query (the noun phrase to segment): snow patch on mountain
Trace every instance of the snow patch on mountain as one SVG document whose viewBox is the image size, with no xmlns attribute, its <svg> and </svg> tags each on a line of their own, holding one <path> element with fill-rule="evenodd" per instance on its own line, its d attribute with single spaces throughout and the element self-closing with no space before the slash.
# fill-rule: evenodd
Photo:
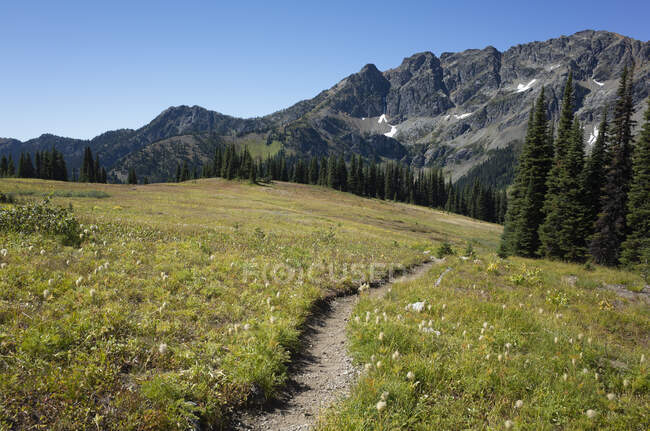
<svg viewBox="0 0 650 431">
<path fill-rule="evenodd" d="M 393 138 L 397 132 L 397 127 L 392 125 L 390 125 L 391 129 L 389 132 L 383 134 L 387 137 L 392 138 Z"/>
<path fill-rule="evenodd" d="M 593 79 L 593 82 L 600 86 L 604 86 L 604 83 L 602 83 L 598 81 L 595 79 Z"/>
<path fill-rule="evenodd" d="M 519 93 L 524 92 L 531 88 L 533 84 L 538 80 L 536 79 L 532 79 L 529 83 L 525 85 L 523 84 L 518 84 L 516 92 Z"/>
<path fill-rule="evenodd" d="M 465 113 L 458 115 L 459 114 L 455 114 L 454 117 L 457 119 L 463 119 L 468 117 L 472 115 L 472 113 Z"/>
<path fill-rule="evenodd" d="M 387 123 L 387 119 L 385 114 L 383 114 L 379 117 L 378 122 L 380 124 L 384 122 Z"/>
<path fill-rule="evenodd" d="M 597 126 L 594 126 L 593 131 L 590 135 L 587 142 L 587 145 L 592 146 L 596 141 L 598 137 L 599 131 Z"/>
</svg>

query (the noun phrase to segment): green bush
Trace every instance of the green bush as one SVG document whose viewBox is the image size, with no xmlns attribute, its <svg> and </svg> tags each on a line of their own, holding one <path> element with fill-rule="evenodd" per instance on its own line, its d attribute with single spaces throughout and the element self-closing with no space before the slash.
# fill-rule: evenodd
<svg viewBox="0 0 650 431">
<path fill-rule="evenodd" d="M 440 259 L 441 258 L 448 255 L 452 255 L 455 253 L 454 252 L 450 244 L 451 243 L 444 241 L 438 248 L 436 252 L 436 257 Z"/>
<path fill-rule="evenodd" d="M 9 208 L 0 209 L 0 231 L 5 232 L 34 233 L 41 233 L 55 236 L 60 238 L 63 244 L 68 245 L 79 245 L 83 237 L 81 226 L 70 209 L 55 206 L 51 204 L 48 198 L 41 202 L 37 202 L 20 205 Z"/>
</svg>

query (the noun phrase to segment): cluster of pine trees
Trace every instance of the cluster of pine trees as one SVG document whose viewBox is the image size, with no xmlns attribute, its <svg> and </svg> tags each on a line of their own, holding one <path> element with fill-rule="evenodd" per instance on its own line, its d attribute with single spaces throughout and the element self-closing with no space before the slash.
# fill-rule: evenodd
<svg viewBox="0 0 650 431">
<path fill-rule="evenodd" d="M 84 151 L 84 155 L 81 167 L 80 168 L 78 181 L 82 182 L 99 183 L 107 183 L 107 174 L 105 168 L 100 165 L 99 157 L 97 154 L 94 159 L 90 147 L 86 147 Z"/>
<path fill-rule="evenodd" d="M 586 157 L 582 127 L 575 115 L 575 98 L 572 77 L 570 73 L 565 88 L 556 135 L 547 115 L 547 102 L 543 90 L 531 110 L 526 138 L 511 191 L 500 251 L 503 255 L 514 254 L 526 257 L 545 257 L 577 262 L 589 260 L 606 265 L 631 264 L 647 264 L 650 253 L 649 235 L 650 217 L 650 170 L 648 113 L 636 146 L 633 145 L 632 134 L 633 123 L 632 72 L 626 68 L 621 77 L 611 124 L 607 121 L 605 109 L 591 153 Z"/>
<path fill-rule="evenodd" d="M 478 180 L 470 185 L 459 187 L 445 181 L 442 171 L 436 168 L 416 170 L 395 162 L 379 164 L 373 162 L 367 163 L 361 156 L 352 155 L 348 163 L 342 155 L 335 155 L 307 160 L 281 152 L 262 160 L 253 158 L 246 147 L 239 151 L 234 145 L 217 146 L 212 162 L 202 165 L 201 172 L 195 167 L 192 171 L 186 162 L 176 167 L 176 174 L 173 180 L 178 182 L 201 177 L 220 177 L 228 179 L 247 179 L 253 182 L 260 180 L 266 182 L 274 180 L 325 186 L 338 190 L 353 193 L 360 196 L 399 201 L 443 209 L 487 221 L 502 223 L 505 218 L 507 204 L 505 191 L 482 185 Z"/>
<path fill-rule="evenodd" d="M 52 180 L 67 181 L 68 175 L 65 161 L 62 153 L 53 148 L 49 151 L 36 152 L 34 158 L 35 163 L 33 163 L 30 153 L 21 153 L 17 168 L 11 155 L 7 158 L 4 154 L 0 160 L 0 176 L 6 177 L 35 178 Z"/>
<path fill-rule="evenodd" d="M 11 155 L 7 158 L 4 154 L 0 159 L 0 176 L 5 177 L 32 178 L 63 181 L 68 181 L 68 172 L 63 154 L 54 148 L 48 151 L 37 151 L 32 159 L 31 153 L 21 153 L 17 167 Z M 107 172 L 100 164 L 98 156 L 93 159 L 92 153 L 90 147 L 85 147 L 84 156 L 77 179 L 75 168 L 73 171 L 73 181 L 100 183 L 107 183 Z"/>
</svg>

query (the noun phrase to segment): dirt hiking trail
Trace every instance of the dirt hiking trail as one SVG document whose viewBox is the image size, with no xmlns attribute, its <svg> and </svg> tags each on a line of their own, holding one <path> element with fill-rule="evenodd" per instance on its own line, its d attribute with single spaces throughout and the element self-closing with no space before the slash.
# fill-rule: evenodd
<svg viewBox="0 0 650 431">
<path fill-rule="evenodd" d="M 303 339 L 304 349 L 294 360 L 290 366 L 288 383 L 284 393 L 280 399 L 260 410 L 250 410 L 240 415 L 233 423 L 235 431 L 308 431 L 315 425 L 321 410 L 328 407 L 348 394 L 360 371 L 354 367 L 347 350 L 346 327 L 356 304 L 359 298 L 358 294 L 336 297 L 324 305 L 322 310 L 314 315 L 307 324 Z M 437 262 L 433 261 L 418 265 L 402 275 L 384 282 L 377 287 L 367 290 L 371 297 L 383 296 L 394 283 L 413 280 L 422 276 Z"/>
</svg>

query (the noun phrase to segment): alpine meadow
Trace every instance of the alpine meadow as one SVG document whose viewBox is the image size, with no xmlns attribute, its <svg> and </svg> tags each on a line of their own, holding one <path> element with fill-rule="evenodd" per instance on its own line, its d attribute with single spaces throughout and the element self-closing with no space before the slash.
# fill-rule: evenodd
<svg viewBox="0 0 650 431">
<path fill-rule="evenodd" d="M 47 430 L 417 431 L 438 430 L 649 430 L 650 422 L 650 61 L 646 6 L 551 3 L 556 14 L 527 5 L 484 8 L 477 5 L 381 4 L 217 4 L 192 0 L 181 7 L 164 2 L 127 4 L 42 4 L 32 10 L 12 1 L 0 7 L 8 64 L 0 83 L 0 137 L 0 160 L 0 431 Z M 541 41 L 517 43 L 582 25 L 627 29 L 634 38 L 605 30 L 586 30 Z M 189 99 L 256 114 L 247 119 L 192 105 L 165 106 Z M 394 63 L 396 52 L 410 55 L 392 69 L 375 66 Z M 126 119 L 144 126 L 108 130 Z M 473 23 L 471 32 L 461 31 L 461 15 Z"/>
</svg>

